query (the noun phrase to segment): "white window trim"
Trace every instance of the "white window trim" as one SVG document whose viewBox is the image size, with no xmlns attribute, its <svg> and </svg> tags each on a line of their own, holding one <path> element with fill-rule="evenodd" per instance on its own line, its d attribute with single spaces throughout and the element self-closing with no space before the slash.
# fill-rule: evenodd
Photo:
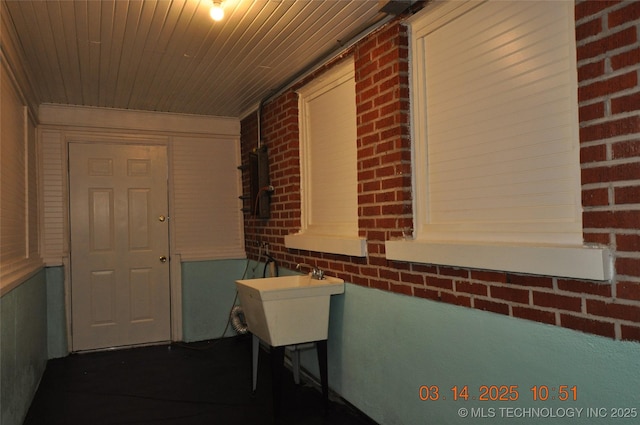
<svg viewBox="0 0 640 425">
<path fill-rule="evenodd" d="M 311 142 L 308 133 L 309 129 L 306 122 L 309 101 L 350 79 L 354 79 L 354 67 L 353 60 L 347 60 L 337 65 L 325 75 L 317 78 L 299 91 L 300 159 L 301 185 L 301 228 L 299 232 L 285 236 L 284 241 L 287 248 L 361 257 L 366 256 L 366 239 L 358 236 L 357 223 L 355 229 L 350 223 L 325 225 L 315 225 L 310 222 L 311 199 L 308 195 L 312 189 L 308 174 L 310 157 L 305 152 L 309 150 L 307 144 Z"/>
<path fill-rule="evenodd" d="M 385 246 L 388 259 L 420 263 L 439 264 L 457 267 L 491 270 L 592 280 L 607 281 L 612 278 L 612 259 L 608 250 L 599 247 L 577 246 L 535 246 L 500 244 L 478 244 L 438 243 L 415 240 L 395 240 L 386 242 Z"/>
<path fill-rule="evenodd" d="M 493 243 L 427 240 L 420 232 L 423 225 L 425 199 L 421 199 L 417 181 L 426 182 L 426 171 L 420 158 L 425 158 L 426 145 L 418 139 L 425 136 L 416 133 L 416 127 L 421 128 L 423 117 L 415 112 L 416 101 L 420 100 L 413 89 L 411 93 L 412 117 L 412 138 L 415 142 L 413 151 L 414 205 L 414 218 L 417 230 L 414 238 L 388 241 L 385 244 L 387 258 L 393 260 L 473 268 L 607 281 L 611 280 L 613 272 L 612 259 L 608 249 L 583 245 L 556 245 L 505 243 Z M 438 26 L 455 9 L 460 7 L 467 11 L 480 4 L 476 2 L 440 2 L 428 8 L 409 21 L 411 37 L 423 30 L 425 13 L 436 14 L 436 18 L 431 20 L 431 28 Z M 422 58 L 414 51 L 416 42 L 410 49 L 412 67 L 411 84 L 421 92 L 420 87 L 423 84 L 418 67 Z"/>
<path fill-rule="evenodd" d="M 295 249 L 352 256 L 361 257 L 366 257 L 366 239 L 359 237 L 352 238 L 336 236 L 326 236 L 301 233 L 285 235 L 285 247 Z"/>
</svg>

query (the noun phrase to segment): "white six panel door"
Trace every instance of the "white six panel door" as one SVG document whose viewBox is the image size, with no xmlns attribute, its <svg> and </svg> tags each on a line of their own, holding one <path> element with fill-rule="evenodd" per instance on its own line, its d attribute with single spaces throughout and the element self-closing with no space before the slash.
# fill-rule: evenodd
<svg viewBox="0 0 640 425">
<path fill-rule="evenodd" d="M 165 146 L 96 143 L 69 143 L 70 194 L 72 334 L 74 351 L 141 344 L 170 340 L 170 305 L 168 225 L 167 166 L 167 155 Z"/>
</svg>

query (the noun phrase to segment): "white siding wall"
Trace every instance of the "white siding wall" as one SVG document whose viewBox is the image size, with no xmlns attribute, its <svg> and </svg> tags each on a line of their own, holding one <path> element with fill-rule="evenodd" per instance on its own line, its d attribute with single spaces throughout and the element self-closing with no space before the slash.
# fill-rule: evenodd
<svg viewBox="0 0 640 425">
<path fill-rule="evenodd" d="M 172 197 L 175 252 L 182 256 L 182 261 L 218 258 L 240 258 L 245 256 L 242 224 L 241 202 L 238 195 L 242 192 L 240 174 L 237 167 L 241 162 L 238 140 L 233 138 L 175 137 L 172 141 L 171 165 L 173 186 Z"/>
<path fill-rule="evenodd" d="M 41 266 L 38 243 L 38 228 L 36 188 L 37 184 L 35 126 L 28 113 L 28 109 L 21 93 L 15 86 L 9 70 L 2 61 L 0 73 L 1 110 L 0 159 L 0 294 L 4 294 L 22 282 Z"/>
<path fill-rule="evenodd" d="M 41 131 L 39 139 L 41 184 L 40 189 L 42 228 L 47 230 L 42 234 L 41 243 L 41 250 L 44 254 L 44 261 L 50 265 L 62 265 L 62 258 L 67 251 L 68 242 L 65 231 L 67 226 L 66 193 L 66 179 L 63 171 L 66 167 L 66 161 L 64 157 L 63 140 L 61 132 L 57 131 Z"/>
<path fill-rule="evenodd" d="M 163 144 L 169 147 L 169 193 L 171 216 L 170 223 L 172 242 L 172 254 L 182 254 L 182 261 L 245 257 L 244 248 L 240 195 L 239 146 L 239 120 L 226 118 L 193 116 L 90 108 L 68 107 L 46 105 L 41 107 L 40 146 L 42 221 L 42 249 L 48 266 L 62 265 L 69 252 L 67 145 L 70 140 L 81 141 Z"/>
</svg>

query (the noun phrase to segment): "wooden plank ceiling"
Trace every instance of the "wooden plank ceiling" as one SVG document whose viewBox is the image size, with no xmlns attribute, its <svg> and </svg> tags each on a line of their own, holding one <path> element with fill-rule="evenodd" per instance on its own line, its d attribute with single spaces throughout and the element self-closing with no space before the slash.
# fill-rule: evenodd
<svg viewBox="0 0 640 425">
<path fill-rule="evenodd" d="M 225 19 L 215 23 L 209 16 L 210 0 L 8 0 L 6 9 L 15 27 L 38 102 L 207 115 L 238 117 L 254 108 L 259 102 L 310 65 L 337 49 L 355 35 L 385 18 L 378 0 L 331 1 L 309 0 L 224 0 Z"/>
</svg>

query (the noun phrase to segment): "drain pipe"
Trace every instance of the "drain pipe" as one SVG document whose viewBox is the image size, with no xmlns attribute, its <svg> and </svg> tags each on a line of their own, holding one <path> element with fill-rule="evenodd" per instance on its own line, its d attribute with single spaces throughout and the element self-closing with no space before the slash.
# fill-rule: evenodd
<svg viewBox="0 0 640 425">
<path fill-rule="evenodd" d="M 248 328 L 242 307 L 239 305 L 235 305 L 231 311 L 230 318 L 231 316 L 231 323 L 232 327 L 236 332 L 237 334 L 242 335 L 246 334 L 248 332 Z"/>
<path fill-rule="evenodd" d="M 261 135 L 261 116 L 263 104 L 263 100 L 262 99 L 259 103 L 257 113 L 257 149 L 258 151 L 261 147 L 262 136 Z"/>
</svg>

